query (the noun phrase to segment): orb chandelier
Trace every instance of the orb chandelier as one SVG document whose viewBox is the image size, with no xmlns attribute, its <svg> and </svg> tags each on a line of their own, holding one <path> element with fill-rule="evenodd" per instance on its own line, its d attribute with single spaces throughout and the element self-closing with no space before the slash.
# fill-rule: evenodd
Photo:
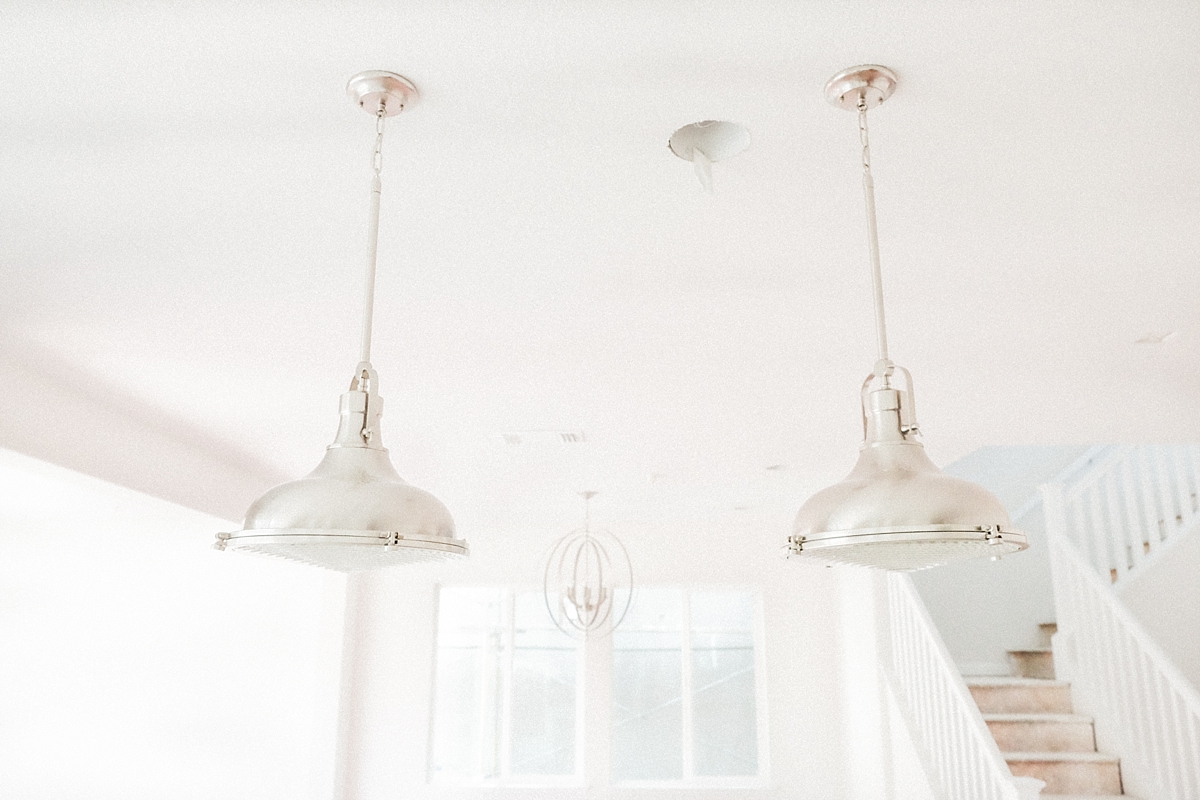
<svg viewBox="0 0 1200 800">
<path fill-rule="evenodd" d="M 894 72 L 884 66 L 867 65 L 849 68 L 831 78 L 824 91 L 831 104 L 857 113 L 862 152 L 863 184 L 873 287 L 878 358 L 860 390 L 864 439 L 857 464 L 845 480 L 813 495 L 800 509 L 786 547 L 792 556 L 895 570 L 919 570 L 958 560 L 981 557 L 997 558 L 1029 547 L 1025 534 L 1012 529 L 1008 514 L 996 496 L 976 484 L 943 474 L 929 459 L 919 438 L 911 374 L 891 361 L 888 354 L 867 118 L 868 108 L 880 106 L 892 93 L 898 80 Z"/>
<path fill-rule="evenodd" d="M 445 506 L 432 495 L 405 482 L 395 471 L 379 431 L 383 400 L 378 393 L 378 376 L 370 361 L 380 205 L 383 137 L 386 119 L 415 104 L 419 93 L 409 80 L 390 72 L 370 71 L 353 76 L 346 89 L 354 103 L 375 116 L 376 133 L 373 154 L 365 291 L 360 358 L 347 392 L 341 395 L 339 430 L 318 466 L 306 477 L 275 487 L 250 506 L 241 531 L 218 534 L 217 549 L 241 550 L 282 557 L 347 572 L 406 563 L 466 557 L 468 544 L 455 536 L 454 521 Z"/>
<path fill-rule="evenodd" d="M 573 639 L 610 633 L 621 624 L 632 603 L 633 595 L 632 565 L 624 545 L 612 534 L 604 530 L 593 530 L 590 519 L 590 501 L 597 493 L 593 491 L 581 492 L 585 505 L 584 526 L 557 540 L 552 547 L 544 572 L 543 594 L 547 610 L 557 627 Z"/>
</svg>

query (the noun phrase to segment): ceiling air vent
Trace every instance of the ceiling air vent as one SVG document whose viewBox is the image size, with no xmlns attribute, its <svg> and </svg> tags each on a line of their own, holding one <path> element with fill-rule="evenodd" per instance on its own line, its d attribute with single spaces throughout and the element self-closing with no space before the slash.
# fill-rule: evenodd
<svg viewBox="0 0 1200 800">
<path fill-rule="evenodd" d="M 587 438 L 584 430 L 539 429 L 535 430 L 502 431 L 500 435 L 505 444 L 511 446 L 522 446 L 526 445 L 543 446 L 553 444 L 575 444 L 587 442 Z"/>
</svg>

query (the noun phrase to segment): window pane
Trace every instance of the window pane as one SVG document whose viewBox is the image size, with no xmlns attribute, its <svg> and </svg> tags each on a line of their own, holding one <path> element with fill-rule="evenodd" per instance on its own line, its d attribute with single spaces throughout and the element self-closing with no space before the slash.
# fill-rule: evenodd
<svg viewBox="0 0 1200 800">
<path fill-rule="evenodd" d="M 734 630 L 751 633 L 754 627 L 755 607 L 755 596 L 748 592 L 712 591 L 693 591 L 691 595 L 691 623 L 693 631 Z"/>
<path fill-rule="evenodd" d="M 502 592 L 492 589 L 442 588 L 439 600 L 437 663 L 434 705 L 434 736 L 432 769 L 434 777 L 480 778 L 493 777 L 498 773 L 502 691 L 500 684 L 503 640 L 502 617 Z"/>
<path fill-rule="evenodd" d="M 511 775 L 572 775 L 575 771 L 576 693 L 577 643 L 559 630 L 549 619 L 542 592 L 522 592 L 515 597 L 515 614 L 511 738 Z"/>
<path fill-rule="evenodd" d="M 753 630 L 754 618 L 754 596 L 748 593 L 732 592 L 694 592 L 691 596 L 693 758 L 696 774 L 700 776 L 744 776 L 757 774 L 757 733 Z"/>
<path fill-rule="evenodd" d="M 668 589 L 640 589 L 624 622 L 613 634 L 613 723 L 612 772 L 614 781 L 682 779 L 682 638 L 682 592 Z"/>
</svg>

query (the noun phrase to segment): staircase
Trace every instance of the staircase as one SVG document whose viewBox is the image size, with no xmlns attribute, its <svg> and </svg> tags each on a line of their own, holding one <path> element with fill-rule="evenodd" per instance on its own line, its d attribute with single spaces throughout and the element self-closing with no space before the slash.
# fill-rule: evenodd
<svg viewBox="0 0 1200 800">
<path fill-rule="evenodd" d="M 1118 757 L 1097 752 L 1092 718 L 1074 714 L 1069 684 L 1055 679 L 1050 637 L 1057 630 L 1054 622 L 1040 625 L 1045 647 L 1008 653 L 1013 676 L 967 678 L 966 683 L 1013 775 L 1036 778 L 1046 782 L 1041 798 L 1063 800 L 1079 797 L 1124 797 Z"/>
</svg>

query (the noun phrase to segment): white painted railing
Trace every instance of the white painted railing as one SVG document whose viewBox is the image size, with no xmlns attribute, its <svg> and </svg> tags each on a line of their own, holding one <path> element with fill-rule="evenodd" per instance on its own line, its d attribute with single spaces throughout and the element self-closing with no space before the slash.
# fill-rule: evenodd
<svg viewBox="0 0 1200 800">
<path fill-rule="evenodd" d="M 1139 570 L 1200 519 L 1200 446 L 1189 445 L 1110 446 L 1083 476 L 1069 484 L 1063 495 L 1065 505 L 1061 531 L 1099 575 L 1108 576 L 1113 583 L 1126 579 Z"/>
<path fill-rule="evenodd" d="M 1059 483 L 1042 487 L 1052 567 L 1058 628 L 1055 638 L 1055 663 L 1059 677 L 1071 681 L 1076 710 L 1094 716 L 1099 746 L 1120 755 L 1123 780 L 1128 793 L 1158 800 L 1197 800 L 1200 796 L 1200 695 L 1140 626 L 1114 592 L 1107 567 L 1097 571 L 1096 551 L 1085 554 L 1071 535 L 1080 532 L 1071 525 L 1072 497 Z M 1195 513 L 1194 506 L 1186 508 L 1174 522 L 1177 528 Z M 1168 510 L 1172 507 L 1164 491 L 1161 502 Z M 1119 481 L 1100 477 L 1105 487 Z M 1124 467 L 1116 467 L 1118 477 L 1124 473 Z"/>
<path fill-rule="evenodd" d="M 880 626 L 880 656 L 883 669 L 904 714 L 909 731 L 913 735 L 927 775 L 938 797 L 956 800 L 1019 800 L 1020 796 L 1012 776 L 969 691 L 907 573 L 888 573 L 886 577 L 886 624 Z"/>
</svg>

